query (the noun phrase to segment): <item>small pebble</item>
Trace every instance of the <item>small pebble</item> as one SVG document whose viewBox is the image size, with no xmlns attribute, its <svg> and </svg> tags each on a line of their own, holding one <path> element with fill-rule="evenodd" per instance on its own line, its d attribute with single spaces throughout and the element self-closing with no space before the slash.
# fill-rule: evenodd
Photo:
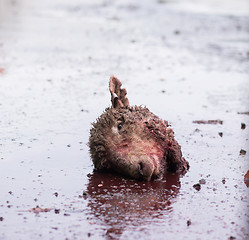
<svg viewBox="0 0 249 240">
<path fill-rule="evenodd" d="M 87 196 L 87 192 L 83 191 L 83 196 Z"/>
<path fill-rule="evenodd" d="M 223 137 L 223 132 L 220 132 L 218 133 L 220 137 Z"/>
<path fill-rule="evenodd" d="M 0 217 L 0 221 L 3 221 L 5 219 L 2 217 Z"/>
<path fill-rule="evenodd" d="M 241 123 L 241 129 L 245 129 L 246 128 L 246 124 L 245 123 Z"/>
<path fill-rule="evenodd" d="M 240 150 L 240 155 L 246 155 L 246 151 L 243 149 Z"/>
<path fill-rule="evenodd" d="M 55 214 L 59 214 L 60 213 L 60 209 L 56 209 L 54 210 Z"/>
<path fill-rule="evenodd" d="M 191 220 L 187 220 L 187 226 L 190 226 L 191 224 Z"/>
<path fill-rule="evenodd" d="M 199 182 L 199 184 L 206 184 L 206 180 L 204 179 L 200 179 Z"/>
<path fill-rule="evenodd" d="M 200 191 L 201 187 L 202 186 L 198 183 L 196 184 L 194 184 L 193 187 L 198 191 Z"/>
</svg>

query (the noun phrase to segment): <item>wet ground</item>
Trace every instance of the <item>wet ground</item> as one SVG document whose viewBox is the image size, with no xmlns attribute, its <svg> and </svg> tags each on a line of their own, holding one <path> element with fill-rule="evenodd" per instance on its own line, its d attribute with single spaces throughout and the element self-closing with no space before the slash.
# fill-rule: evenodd
<svg viewBox="0 0 249 240">
<path fill-rule="evenodd" d="M 133 1 L 96 0 L 92 1 L 58 1 L 5 0 L 0 2 L 0 185 L 0 239 L 249 239 L 249 190 L 243 177 L 249 169 L 249 15 L 248 1 L 165 1 L 161 0 Z M 191 167 L 188 173 L 182 177 L 172 174 L 160 181 L 148 182 L 137 182 L 110 174 L 93 173 L 93 167 L 89 157 L 87 143 L 91 124 L 110 103 L 108 81 L 111 74 L 115 74 L 126 87 L 131 104 L 144 104 L 153 112 L 171 123 L 184 154 Z M 219 120 L 210 124 L 209 120 Z"/>
</svg>

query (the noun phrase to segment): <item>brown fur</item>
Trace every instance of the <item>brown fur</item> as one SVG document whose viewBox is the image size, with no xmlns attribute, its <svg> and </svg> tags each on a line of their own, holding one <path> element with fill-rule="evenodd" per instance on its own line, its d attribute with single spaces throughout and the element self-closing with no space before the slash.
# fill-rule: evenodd
<svg viewBox="0 0 249 240">
<path fill-rule="evenodd" d="M 181 147 L 174 138 L 173 130 L 169 126 L 167 121 L 162 120 L 151 112 L 145 107 L 137 106 L 131 107 L 126 96 L 126 90 L 121 88 L 121 83 L 116 77 L 111 77 L 109 86 L 111 94 L 112 107 L 107 109 L 97 120 L 90 131 L 89 145 L 91 157 L 93 161 L 95 169 L 101 171 L 108 170 L 118 172 L 129 177 L 137 179 L 149 180 L 161 177 L 164 172 L 177 172 L 185 173 L 189 166 L 188 162 L 182 157 Z"/>
</svg>

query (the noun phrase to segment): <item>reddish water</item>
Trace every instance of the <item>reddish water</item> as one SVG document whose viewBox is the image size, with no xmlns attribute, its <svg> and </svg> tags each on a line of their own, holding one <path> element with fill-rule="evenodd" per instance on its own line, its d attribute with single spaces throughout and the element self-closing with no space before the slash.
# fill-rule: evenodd
<svg viewBox="0 0 249 240">
<path fill-rule="evenodd" d="M 88 206 L 91 211 L 89 217 L 90 220 L 95 221 L 105 229 L 105 233 L 108 238 L 119 238 L 127 230 L 141 228 L 138 232 L 143 232 L 143 226 L 146 226 L 152 223 L 154 224 L 159 223 L 163 216 L 170 214 L 173 210 L 172 204 L 175 202 L 180 188 L 180 180 L 178 175 L 174 174 L 170 174 L 164 179 L 160 181 L 146 182 L 139 182 L 125 179 L 109 174 L 94 173 L 89 178 L 89 182 L 87 189 L 83 196 L 89 201 Z"/>
</svg>

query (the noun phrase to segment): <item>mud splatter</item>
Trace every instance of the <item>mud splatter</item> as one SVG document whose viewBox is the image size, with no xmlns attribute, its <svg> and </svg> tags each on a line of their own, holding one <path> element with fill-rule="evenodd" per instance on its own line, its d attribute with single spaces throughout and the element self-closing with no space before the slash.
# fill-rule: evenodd
<svg viewBox="0 0 249 240">
<path fill-rule="evenodd" d="M 249 170 L 248 170 L 244 177 L 244 181 L 247 187 L 249 187 Z"/>
<path fill-rule="evenodd" d="M 193 123 L 200 124 L 221 124 L 222 126 L 223 122 L 223 121 L 218 119 L 216 120 L 197 120 L 193 121 Z"/>
<path fill-rule="evenodd" d="M 42 208 L 38 206 L 35 207 L 25 211 L 30 212 L 32 212 L 36 214 L 38 214 L 42 212 L 49 212 L 55 208 Z"/>
<path fill-rule="evenodd" d="M 238 112 L 238 114 L 247 115 L 249 115 L 249 111 L 245 111 L 247 112 Z"/>
</svg>

